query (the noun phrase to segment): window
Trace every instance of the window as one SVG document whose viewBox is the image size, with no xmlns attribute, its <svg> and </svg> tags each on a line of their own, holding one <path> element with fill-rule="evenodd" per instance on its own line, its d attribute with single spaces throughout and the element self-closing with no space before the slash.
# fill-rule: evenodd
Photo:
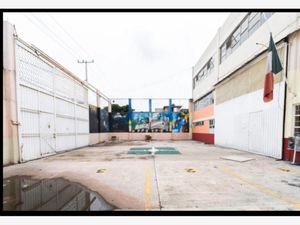
<svg viewBox="0 0 300 225">
<path fill-rule="evenodd" d="M 294 136 L 300 136 L 300 105 L 296 105 L 295 108 L 295 113 L 294 122 L 295 120 L 294 129 Z"/>
<path fill-rule="evenodd" d="M 213 58 L 210 58 L 207 62 L 198 73 L 196 77 L 197 77 L 196 81 L 206 78 L 210 72 L 214 67 Z M 198 77 L 199 75 L 199 79 Z"/>
<path fill-rule="evenodd" d="M 221 63 L 236 49 L 246 40 L 269 18 L 274 14 L 270 12 L 263 13 L 259 12 L 260 13 L 249 13 L 240 24 L 226 40 L 221 46 L 220 49 L 220 63 Z"/>
<path fill-rule="evenodd" d="M 215 119 L 211 119 L 210 121 L 209 119 L 209 128 L 214 128 L 215 127 L 214 120 Z"/>
<path fill-rule="evenodd" d="M 207 64 L 207 69 L 209 70 L 211 70 L 215 67 L 214 66 L 213 58 L 210 58 L 209 62 Z"/>
<path fill-rule="evenodd" d="M 214 104 L 214 101 L 213 94 L 211 93 L 207 95 L 198 100 L 194 103 L 194 110 L 197 111 L 202 108 L 204 108 L 209 105 L 212 104 Z"/>
<path fill-rule="evenodd" d="M 232 42 L 231 37 L 227 39 L 226 44 L 226 55 L 232 54 L 231 53 L 231 46 Z"/>
<path fill-rule="evenodd" d="M 260 27 L 260 23 L 261 13 L 251 13 L 249 16 L 249 36 L 253 33 Z"/>
<path fill-rule="evenodd" d="M 235 48 L 239 46 L 240 42 L 240 29 L 238 29 L 232 34 L 231 39 L 231 46 L 234 51 L 235 49 Z"/>
<path fill-rule="evenodd" d="M 262 13 L 262 19 L 261 17 L 262 23 L 266 21 L 267 19 L 271 17 L 273 13 L 271 12 L 264 12 L 266 13 Z"/>
<path fill-rule="evenodd" d="M 203 126 L 204 125 L 204 121 L 197 121 L 199 122 L 195 122 L 194 125 L 197 126 Z"/>
<path fill-rule="evenodd" d="M 224 59 L 226 58 L 226 47 L 223 43 L 223 46 L 221 48 L 221 62 L 225 60 Z"/>
</svg>

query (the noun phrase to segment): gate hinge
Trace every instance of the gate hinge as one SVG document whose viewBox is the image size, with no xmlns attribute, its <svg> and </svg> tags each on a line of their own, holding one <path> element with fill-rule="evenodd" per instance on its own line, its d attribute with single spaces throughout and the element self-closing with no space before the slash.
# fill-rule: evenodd
<svg viewBox="0 0 300 225">
<path fill-rule="evenodd" d="M 20 125 L 20 122 L 11 120 L 12 125 Z"/>
</svg>

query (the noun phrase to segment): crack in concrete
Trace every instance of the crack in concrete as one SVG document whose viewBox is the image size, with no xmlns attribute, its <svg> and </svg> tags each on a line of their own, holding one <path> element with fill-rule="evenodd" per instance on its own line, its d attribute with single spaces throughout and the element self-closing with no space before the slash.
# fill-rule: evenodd
<svg viewBox="0 0 300 225">
<path fill-rule="evenodd" d="M 153 160 L 154 170 L 155 178 L 157 189 L 158 197 L 159 209 L 162 210 L 161 198 L 160 197 L 159 187 L 157 173 L 155 161 L 155 155 L 152 156 Z"/>
</svg>

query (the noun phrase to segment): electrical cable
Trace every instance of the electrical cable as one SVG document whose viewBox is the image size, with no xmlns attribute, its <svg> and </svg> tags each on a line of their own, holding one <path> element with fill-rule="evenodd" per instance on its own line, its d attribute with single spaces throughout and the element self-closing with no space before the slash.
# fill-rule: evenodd
<svg viewBox="0 0 300 225">
<path fill-rule="evenodd" d="M 71 51 L 73 52 L 73 54 L 80 57 L 80 55 L 76 52 L 78 51 L 74 51 L 73 48 L 72 48 L 64 41 L 51 29 L 50 29 L 48 25 L 44 23 L 41 19 L 37 18 L 34 14 L 31 14 L 33 18 L 46 28 L 51 34 L 55 37 Z"/>
<path fill-rule="evenodd" d="M 57 44 L 63 48 L 73 57 L 74 57 L 74 56 L 73 52 L 72 52 L 59 42 L 55 39 L 48 34 L 50 33 L 48 33 L 38 24 L 34 21 L 28 16 L 24 14 L 22 15 L 26 16 L 24 17 L 28 19 L 31 24 L 32 24 L 41 31 L 49 38 L 53 41 L 57 43 Z"/>
</svg>

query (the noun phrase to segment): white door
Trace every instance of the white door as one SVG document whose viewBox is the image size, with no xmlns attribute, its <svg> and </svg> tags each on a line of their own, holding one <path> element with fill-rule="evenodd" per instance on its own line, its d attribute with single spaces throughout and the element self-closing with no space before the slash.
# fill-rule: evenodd
<svg viewBox="0 0 300 225">
<path fill-rule="evenodd" d="M 249 136 L 248 141 L 249 151 L 251 152 L 262 153 L 263 149 L 263 125 L 263 112 L 261 111 L 257 112 L 253 112 L 249 114 L 249 125 L 248 134 Z"/>
<path fill-rule="evenodd" d="M 40 112 L 39 116 L 40 118 L 40 137 L 41 151 L 41 155 L 44 156 L 55 153 L 56 149 L 55 148 L 55 137 L 56 139 L 55 130 L 54 116 L 55 115 L 51 114 Z"/>
</svg>

